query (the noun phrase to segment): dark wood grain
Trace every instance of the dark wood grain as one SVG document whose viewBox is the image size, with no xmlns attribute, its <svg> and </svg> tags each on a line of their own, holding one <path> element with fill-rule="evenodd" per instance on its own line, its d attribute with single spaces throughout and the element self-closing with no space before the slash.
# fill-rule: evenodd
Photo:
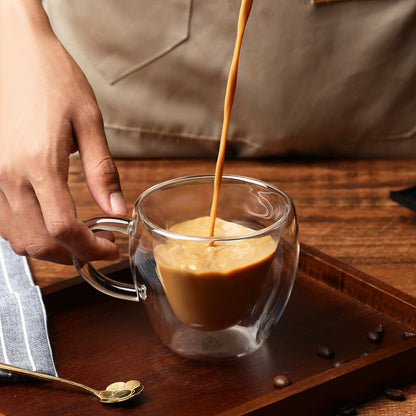
<svg viewBox="0 0 416 416">
<path fill-rule="evenodd" d="M 317 281 L 321 281 L 340 292 L 352 297 L 357 300 L 362 302 L 374 309 L 379 311 L 416 329 L 416 298 L 407 294 L 344 263 L 342 263 L 311 247 L 303 245 L 299 261 L 299 268 Z"/>
<path fill-rule="evenodd" d="M 100 405 L 95 398 L 48 383 L 31 382 L 24 384 L 3 386 L 0 398 L 0 407 L 7 415 L 24 416 L 30 408 L 32 416 L 57 414 L 70 416 L 123 414 L 140 415 L 239 415 L 246 414 L 298 416 L 331 415 L 339 404 L 345 402 L 359 402 L 380 392 L 386 384 L 407 382 L 415 376 L 416 356 L 416 339 L 402 340 L 401 333 L 405 330 L 413 331 L 415 327 L 397 319 L 396 308 L 391 308 L 387 286 L 303 244 L 300 266 L 292 296 L 281 320 L 268 341 L 259 351 L 243 359 L 204 363 L 184 359 L 167 350 L 160 342 L 147 320 L 140 304 L 112 299 L 97 292 L 77 279 L 60 290 L 51 292 L 44 297 L 49 319 L 50 334 L 58 371 L 67 378 L 81 380 L 88 385 L 108 384 L 112 381 L 138 377 L 145 386 L 145 391 L 138 401 L 124 407 L 108 407 Z M 367 332 L 382 322 L 386 336 L 380 344 L 372 344 L 367 340 Z M 273 376 L 284 373 L 290 377 L 294 383 L 283 389 L 273 387 Z M 329 360 L 316 356 L 317 346 L 330 344 L 334 348 L 335 357 Z M 414 315 L 416 303 L 394 290 L 393 297 L 398 301 L 402 300 L 407 312 Z M 377 309 L 366 305 L 374 299 L 385 300 L 375 303 Z M 334 367 L 335 360 L 346 361 L 340 366 Z M 334 281 L 345 282 L 341 285 L 334 289 Z M 364 292 L 349 290 L 356 285 Z"/>
</svg>

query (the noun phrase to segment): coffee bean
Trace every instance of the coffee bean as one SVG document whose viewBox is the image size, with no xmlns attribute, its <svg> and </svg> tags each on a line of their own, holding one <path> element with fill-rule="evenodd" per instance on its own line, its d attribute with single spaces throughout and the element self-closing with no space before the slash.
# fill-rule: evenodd
<svg viewBox="0 0 416 416">
<path fill-rule="evenodd" d="M 334 358 L 335 354 L 334 350 L 329 346 L 325 345 L 318 347 L 316 352 L 318 356 L 322 357 L 323 358 L 330 359 Z"/>
<path fill-rule="evenodd" d="M 339 416 L 354 416 L 358 414 L 357 411 L 357 410 L 351 403 L 347 403 L 338 407 L 336 411 L 336 415 Z"/>
<path fill-rule="evenodd" d="M 402 339 L 407 339 L 411 338 L 416 337 L 416 334 L 411 332 L 405 331 L 403 331 L 401 335 L 402 337 Z"/>
<path fill-rule="evenodd" d="M 292 384 L 292 383 L 291 379 L 287 376 L 282 374 L 283 375 L 277 375 L 273 380 L 273 385 L 278 388 L 282 388 Z"/>
<path fill-rule="evenodd" d="M 378 324 L 378 325 L 375 330 L 369 331 L 367 335 L 368 340 L 373 343 L 379 343 L 383 340 L 384 332 L 384 328 L 382 324 Z"/>
<path fill-rule="evenodd" d="M 384 391 L 386 397 L 391 400 L 396 401 L 402 401 L 406 400 L 406 397 L 403 391 L 399 389 L 395 388 L 386 388 Z"/>
<path fill-rule="evenodd" d="M 383 339 L 383 334 L 380 333 L 375 330 L 371 331 L 369 331 L 367 335 L 368 340 L 373 343 L 380 343 Z"/>
</svg>

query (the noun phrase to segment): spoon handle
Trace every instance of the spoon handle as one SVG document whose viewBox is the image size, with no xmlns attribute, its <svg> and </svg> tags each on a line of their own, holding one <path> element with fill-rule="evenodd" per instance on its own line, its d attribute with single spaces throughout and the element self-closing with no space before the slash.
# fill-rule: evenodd
<svg viewBox="0 0 416 416">
<path fill-rule="evenodd" d="M 100 397 L 98 391 L 87 386 L 76 382 L 59 377 L 43 373 L 37 372 L 30 370 L 17 367 L 4 363 L 0 363 L 0 369 L 13 373 L 24 375 L 26 375 L 40 379 L 65 383 L 74 387 L 77 387 L 81 389 L 85 390 L 98 397 Z"/>
</svg>

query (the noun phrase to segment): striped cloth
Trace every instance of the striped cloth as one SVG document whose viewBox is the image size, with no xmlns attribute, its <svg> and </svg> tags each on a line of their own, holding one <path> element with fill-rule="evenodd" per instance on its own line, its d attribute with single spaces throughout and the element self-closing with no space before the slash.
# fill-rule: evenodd
<svg viewBox="0 0 416 416">
<path fill-rule="evenodd" d="M 5 240 L 0 237 L 0 361 L 12 365 L 40 372 L 57 375 L 54 363 L 47 330 L 46 314 L 39 286 L 35 286 L 26 258 L 16 255 Z M 19 377 L 0 371 L 0 381 L 18 381 Z"/>
</svg>

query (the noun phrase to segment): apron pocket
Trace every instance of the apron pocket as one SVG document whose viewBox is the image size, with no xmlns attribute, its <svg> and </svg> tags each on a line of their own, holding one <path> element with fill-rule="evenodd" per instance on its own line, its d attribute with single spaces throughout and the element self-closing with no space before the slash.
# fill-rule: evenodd
<svg viewBox="0 0 416 416">
<path fill-rule="evenodd" d="M 189 28 L 192 0 L 86 0 L 74 0 L 70 1 L 53 1 L 47 2 L 46 8 L 52 19 L 59 25 L 64 25 L 71 34 L 73 40 L 108 82 L 113 84 L 134 72 L 156 60 L 186 41 L 189 35 Z"/>
</svg>

